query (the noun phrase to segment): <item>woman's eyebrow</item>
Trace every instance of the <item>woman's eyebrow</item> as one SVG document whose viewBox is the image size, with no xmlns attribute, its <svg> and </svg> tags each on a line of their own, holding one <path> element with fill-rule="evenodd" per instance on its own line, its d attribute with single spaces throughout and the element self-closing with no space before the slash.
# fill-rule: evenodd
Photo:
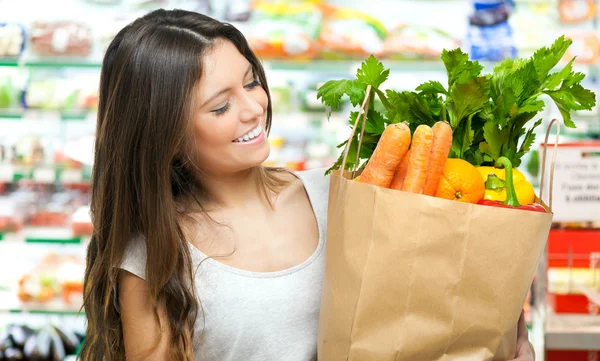
<svg viewBox="0 0 600 361">
<path fill-rule="evenodd" d="M 201 105 L 201 109 L 205 105 L 211 101 L 215 98 L 228 91 L 232 89 L 229 87 L 226 88 L 222 89 L 215 93 L 209 98 Z M 250 64 L 244 75 L 244 79 L 252 70 L 252 65 Z"/>
</svg>

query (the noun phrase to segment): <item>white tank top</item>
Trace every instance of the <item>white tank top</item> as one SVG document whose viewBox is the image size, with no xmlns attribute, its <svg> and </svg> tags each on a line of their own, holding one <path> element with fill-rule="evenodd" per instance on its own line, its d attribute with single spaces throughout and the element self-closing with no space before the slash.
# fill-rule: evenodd
<svg viewBox="0 0 600 361">
<path fill-rule="evenodd" d="M 308 361 L 317 360 L 317 332 L 320 302 L 325 265 L 325 241 L 327 229 L 327 214 L 329 177 L 324 176 L 324 169 L 296 173 L 304 185 L 318 223 L 319 239 L 315 252 L 301 264 L 285 270 L 274 272 L 254 272 L 237 269 L 207 257 L 190 243 L 192 262 L 197 271 L 194 278 L 200 306 L 195 328 L 195 360 L 226 361 L 242 360 L 247 361 Z M 144 279 L 146 261 L 145 244 L 142 238 L 136 238 L 129 242 L 121 268 Z"/>
</svg>

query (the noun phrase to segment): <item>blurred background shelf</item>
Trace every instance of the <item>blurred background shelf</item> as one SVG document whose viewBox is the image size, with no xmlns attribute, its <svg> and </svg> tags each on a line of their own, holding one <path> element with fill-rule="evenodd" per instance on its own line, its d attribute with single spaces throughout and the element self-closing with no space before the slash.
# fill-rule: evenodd
<svg viewBox="0 0 600 361">
<path fill-rule="evenodd" d="M 24 313 L 29 314 L 52 315 L 66 315 L 73 316 L 82 315 L 86 314 L 83 310 L 80 312 L 82 300 L 73 301 L 67 304 L 63 300 L 57 299 L 44 302 L 24 302 L 20 300 L 15 293 L 8 291 L 4 291 L 0 290 L 0 312 L 6 312 L 15 314 Z"/>
<path fill-rule="evenodd" d="M 70 121 L 74 121 L 95 120 L 96 112 L 87 110 L 61 110 L 39 109 L 5 109 L 0 108 L 0 122 L 4 119 L 13 119 L 26 121 L 43 120 L 49 121 L 53 120 Z"/>
<path fill-rule="evenodd" d="M 551 308 L 548 308 L 545 315 L 546 319 L 545 334 L 545 347 L 549 350 L 591 350 L 600 351 L 600 316 L 596 315 L 555 314 Z"/>
</svg>

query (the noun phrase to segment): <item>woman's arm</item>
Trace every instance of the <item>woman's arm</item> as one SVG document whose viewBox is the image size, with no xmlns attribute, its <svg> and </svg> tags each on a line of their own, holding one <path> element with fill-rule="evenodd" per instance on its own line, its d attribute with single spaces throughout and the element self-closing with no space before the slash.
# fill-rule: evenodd
<svg viewBox="0 0 600 361">
<path fill-rule="evenodd" d="M 121 319 L 126 357 L 127 361 L 163 361 L 168 360 L 168 351 L 171 334 L 165 310 L 159 306 L 158 313 L 163 332 L 156 319 L 147 283 L 142 279 L 122 269 L 119 276 L 119 298 Z M 156 344 L 160 336 L 160 342 Z"/>
</svg>

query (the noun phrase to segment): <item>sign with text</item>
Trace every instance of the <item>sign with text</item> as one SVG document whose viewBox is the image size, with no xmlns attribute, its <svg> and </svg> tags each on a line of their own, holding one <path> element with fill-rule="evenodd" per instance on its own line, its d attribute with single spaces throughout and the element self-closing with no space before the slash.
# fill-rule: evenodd
<svg viewBox="0 0 600 361">
<path fill-rule="evenodd" d="M 587 222 L 600 221 L 600 142 L 596 141 L 575 143 L 559 144 L 556 157 L 553 196 L 553 203 L 554 221 L 565 222 Z M 546 171 L 546 177 L 548 177 L 551 163 L 553 149 L 550 145 L 547 150 Z M 548 202 L 549 186 L 545 183 L 543 200 Z"/>
</svg>

